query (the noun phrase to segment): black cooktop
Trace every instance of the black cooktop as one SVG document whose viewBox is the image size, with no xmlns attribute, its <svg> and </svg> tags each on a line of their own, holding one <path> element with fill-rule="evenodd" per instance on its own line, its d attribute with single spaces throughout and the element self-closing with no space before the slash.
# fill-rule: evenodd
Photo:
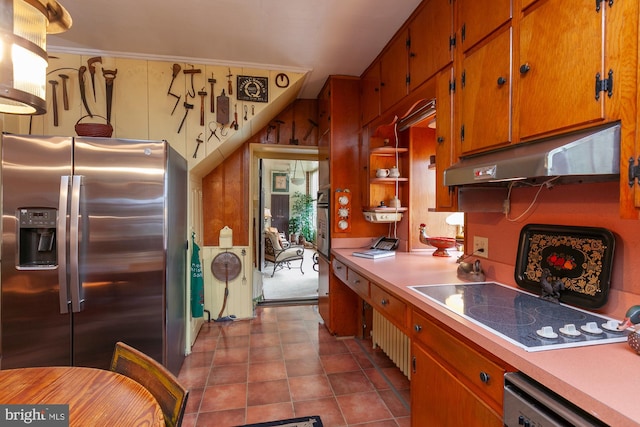
<svg viewBox="0 0 640 427">
<path fill-rule="evenodd" d="M 625 342 L 630 331 L 617 331 L 618 321 L 607 317 L 563 304 L 544 300 L 536 295 L 494 282 L 411 286 L 413 290 L 516 345 L 530 352 L 618 342 Z"/>
</svg>

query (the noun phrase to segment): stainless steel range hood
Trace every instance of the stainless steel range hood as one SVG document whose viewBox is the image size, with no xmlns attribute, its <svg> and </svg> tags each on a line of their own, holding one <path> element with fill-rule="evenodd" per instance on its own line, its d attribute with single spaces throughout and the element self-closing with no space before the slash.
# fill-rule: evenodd
<svg viewBox="0 0 640 427">
<path fill-rule="evenodd" d="M 444 171 L 444 185 L 451 186 L 503 182 L 549 177 L 563 177 L 584 181 L 617 180 L 619 176 L 620 154 L 620 124 L 617 123 L 529 143 L 522 143 L 503 149 L 464 158 Z"/>
</svg>

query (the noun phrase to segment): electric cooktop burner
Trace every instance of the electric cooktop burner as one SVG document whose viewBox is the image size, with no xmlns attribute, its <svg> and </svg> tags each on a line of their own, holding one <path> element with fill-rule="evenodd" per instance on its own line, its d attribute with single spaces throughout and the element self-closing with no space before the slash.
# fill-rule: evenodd
<svg viewBox="0 0 640 427">
<path fill-rule="evenodd" d="M 617 331 L 618 321 L 604 316 L 573 307 L 544 300 L 536 295 L 511 287 L 492 282 L 480 283 L 410 286 L 411 289 L 512 343 L 530 352 L 619 342 L 626 342 L 629 331 Z"/>
</svg>

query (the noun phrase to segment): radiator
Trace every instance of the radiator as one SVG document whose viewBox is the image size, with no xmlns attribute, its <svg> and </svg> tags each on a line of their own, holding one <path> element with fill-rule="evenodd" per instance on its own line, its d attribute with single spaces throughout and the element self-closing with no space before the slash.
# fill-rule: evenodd
<svg viewBox="0 0 640 427">
<path fill-rule="evenodd" d="M 399 329 L 378 312 L 374 308 L 373 313 L 373 324 L 371 334 L 373 347 L 380 347 L 384 352 L 406 376 L 410 379 L 411 351 L 410 339 Z"/>
</svg>

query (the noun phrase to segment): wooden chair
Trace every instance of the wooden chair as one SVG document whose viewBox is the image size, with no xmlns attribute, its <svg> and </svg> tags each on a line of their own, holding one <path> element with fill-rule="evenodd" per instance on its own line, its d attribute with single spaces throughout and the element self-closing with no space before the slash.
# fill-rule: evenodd
<svg viewBox="0 0 640 427">
<path fill-rule="evenodd" d="M 172 427 L 181 425 L 189 392 L 178 381 L 172 373 L 157 361 L 134 348 L 122 342 L 117 341 L 111 363 L 111 371 L 119 373 L 132 379 L 144 386 L 156 399 L 162 409 L 167 427 Z"/>
</svg>

